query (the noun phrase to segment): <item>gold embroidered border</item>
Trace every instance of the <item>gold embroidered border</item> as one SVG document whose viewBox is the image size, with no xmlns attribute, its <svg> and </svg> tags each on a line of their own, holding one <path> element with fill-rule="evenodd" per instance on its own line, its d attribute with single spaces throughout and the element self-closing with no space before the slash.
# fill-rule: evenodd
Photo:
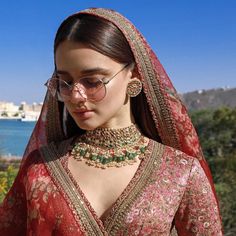
<svg viewBox="0 0 236 236">
<path fill-rule="evenodd" d="M 48 95 L 48 100 L 47 115 L 46 132 L 47 139 L 47 143 L 56 142 L 63 139 L 63 134 L 62 129 L 60 123 L 60 117 L 58 105 L 59 105 L 55 97 L 54 99 L 49 93 Z"/>
<path fill-rule="evenodd" d="M 105 227 L 108 234 L 112 236 L 116 235 L 117 231 L 121 228 L 125 219 L 125 217 L 127 213 L 130 209 L 132 205 L 138 197 L 142 192 L 150 179 L 150 176 L 154 170 L 155 169 L 159 168 L 161 162 L 161 158 L 163 154 L 164 150 L 164 145 L 161 144 L 153 141 L 150 142 L 152 142 L 150 148 L 151 153 L 147 163 L 143 170 L 138 177 L 140 179 L 136 182 L 138 183 L 132 187 L 127 193 L 124 197 L 119 206 L 115 209 L 116 211 L 107 218 L 105 222 Z"/>
<path fill-rule="evenodd" d="M 172 118 L 170 109 L 168 109 L 168 105 L 164 97 L 163 92 L 160 86 L 160 80 L 159 75 L 155 73 L 150 57 L 149 52 L 145 46 L 143 42 L 142 37 L 135 29 L 133 25 L 126 19 L 118 13 L 113 11 L 100 8 L 96 9 L 88 9 L 79 13 L 93 14 L 102 18 L 106 19 L 116 25 L 123 33 L 129 42 L 136 60 L 137 64 L 140 68 L 142 79 L 144 84 L 147 84 L 148 88 L 144 88 L 147 97 L 151 96 L 150 97 L 153 102 L 148 101 L 150 108 L 153 113 L 155 121 L 157 127 L 159 127 L 162 134 L 161 136 L 163 143 L 167 144 L 179 149 L 180 147 L 176 130 L 175 124 Z M 145 80 L 144 78 L 150 78 Z M 159 82 L 158 84 L 157 79 Z"/>
<path fill-rule="evenodd" d="M 178 236 L 177 229 L 176 231 L 175 225 L 171 231 L 170 236 Z"/>
<path fill-rule="evenodd" d="M 76 220 L 79 224 L 81 226 L 82 230 L 86 235 L 91 236 L 102 236 L 104 235 L 98 225 L 93 216 L 89 210 L 84 203 L 82 198 L 71 180 L 65 171 L 60 161 L 61 154 L 57 149 L 54 143 L 52 143 L 48 146 L 42 147 L 40 151 L 45 160 L 45 164 L 51 176 L 54 180 L 58 187 L 60 191 L 64 196 L 67 200 Z M 64 147 L 68 146 L 68 142 L 63 144 Z"/>
</svg>

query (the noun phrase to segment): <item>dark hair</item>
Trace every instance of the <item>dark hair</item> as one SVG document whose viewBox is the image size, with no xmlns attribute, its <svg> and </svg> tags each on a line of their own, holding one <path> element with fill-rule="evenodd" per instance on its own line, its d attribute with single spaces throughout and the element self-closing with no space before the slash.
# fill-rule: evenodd
<svg viewBox="0 0 236 236">
<path fill-rule="evenodd" d="M 67 40 L 70 41 L 83 43 L 89 47 L 111 58 L 119 63 L 121 63 L 133 65 L 135 61 L 134 56 L 128 42 L 122 32 L 112 23 L 104 19 L 95 16 L 84 14 L 80 14 L 78 15 L 74 15 L 68 18 L 62 23 L 57 32 L 54 43 L 54 55 L 60 43 L 61 43 Z M 143 133 L 148 137 L 152 138 L 159 141 L 160 139 L 157 133 L 154 122 L 151 118 L 150 110 L 148 109 L 148 105 L 144 95 L 143 90 L 137 97 L 131 98 L 131 108 L 136 122 L 140 128 Z M 66 123 L 67 131 L 67 136 L 71 136 L 83 132 L 75 123 L 71 116 L 69 115 Z M 62 115 L 63 103 L 59 107 Z"/>
<path fill-rule="evenodd" d="M 85 44 L 89 47 L 107 56 L 120 63 L 129 64 L 134 63 L 134 57 L 129 45 L 126 39 L 121 31 L 112 23 L 92 15 L 81 14 L 72 16 L 65 20 L 59 28 L 56 35 L 54 43 L 54 55 L 56 50 L 60 43 L 67 40 L 69 41 L 80 42 Z"/>
</svg>

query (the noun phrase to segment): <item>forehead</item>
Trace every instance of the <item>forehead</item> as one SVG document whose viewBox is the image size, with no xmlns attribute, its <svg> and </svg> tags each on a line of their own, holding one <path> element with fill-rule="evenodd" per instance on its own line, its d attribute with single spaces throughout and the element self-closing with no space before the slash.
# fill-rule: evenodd
<svg viewBox="0 0 236 236">
<path fill-rule="evenodd" d="M 111 68 L 119 66 L 119 63 L 116 62 L 110 58 L 92 49 L 81 43 L 68 41 L 63 41 L 58 47 L 56 51 L 55 56 L 56 66 L 58 70 L 71 71 L 73 72 L 74 70 L 78 71 L 86 69 L 90 69 L 96 67 Z"/>
</svg>

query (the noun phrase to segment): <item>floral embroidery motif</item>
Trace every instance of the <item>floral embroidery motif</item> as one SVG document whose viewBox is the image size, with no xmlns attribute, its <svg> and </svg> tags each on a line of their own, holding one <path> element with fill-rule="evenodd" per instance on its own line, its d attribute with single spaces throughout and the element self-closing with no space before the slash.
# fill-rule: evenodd
<svg viewBox="0 0 236 236">
<path fill-rule="evenodd" d="M 184 225 L 184 227 L 181 227 L 179 231 L 182 232 L 190 232 L 196 235 L 221 235 L 220 217 L 218 213 L 217 203 L 216 202 L 209 183 L 198 161 L 194 160 L 192 167 L 190 176 L 188 182 L 181 204 L 177 213 L 176 222 L 177 226 Z"/>
<path fill-rule="evenodd" d="M 26 194 L 28 215 L 27 217 L 28 225 L 34 224 L 37 222 L 38 225 L 42 225 L 47 223 L 48 209 L 50 210 L 50 206 L 49 203 L 53 197 L 55 199 L 58 194 L 58 190 L 55 185 L 54 185 L 43 164 L 36 164 L 29 167 L 27 174 L 23 179 L 26 189 Z M 57 220 L 57 224 L 59 223 Z"/>
<path fill-rule="evenodd" d="M 125 221 L 123 225 L 118 232 L 118 236 L 129 229 L 127 235 L 133 236 L 134 235 L 169 235 L 174 222 L 177 232 L 181 235 L 191 235 L 194 231 L 194 235 L 221 235 L 221 228 L 219 216 L 217 208 L 217 204 L 212 193 L 210 185 L 198 161 L 177 150 L 167 147 L 163 156 L 160 167 L 152 175 L 147 186 L 140 196 L 127 213 Z M 200 175 L 196 178 L 196 173 Z M 173 229 L 173 236 L 175 234 Z"/>
<path fill-rule="evenodd" d="M 117 208 L 116 215 L 123 214 L 121 218 L 114 219 L 114 235 L 158 235 L 165 236 L 170 235 L 173 224 L 179 235 L 214 235 L 218 236 L 222 235 L 218 209 L 209 183 L 198 161 L 177 150 L 162 145 L 163 149 L 162 155 L 158 157 L 157 161 L 153 160 L 152 166 L 153 170 L 149 176 L 145 185 L 132 201 L 127 200 L 130 194 L 128 191 L 127 196 L 123 195 L 123 199 L 125 207 Z M 52 174 L 47 171 L 45 163 L 32 163 L 24 172 L 28 174 L 22 180 L 18 177 L 17 182 L 24 184 L 24 188 L 21 184 L 16 185 L 10 193 L 4 203 L 4 208 L 6 213 L 5 218 L 1 215 L 0 233 L 5 232 L 4 229 L 11 229 L 13 222 L 16 228 L 25 224 L 26 218 L 21 216 L 26 216 L 26 199 L 28 211 L 27 233 L 30 234 L 44 230 L 45 234 L 76 235 L 83 235 L 87 233 L 81 227 L 81 215 L 75 218 L 72 205 L 69 200 L 65 198 L 65 193 L 68 189 L 62 189 L 55 185 L 53 181 Z M 107 235 L 105 231 L 100 235 Z M 21 230 L 26 230 L 26 228 L 22 227 Z M 116 220 L 120 220 L 118 225 Z M 147 171 L 141 174 L 147 174 Z M 22 193 L 25 192 L 26 196 Z"/>
</svg>

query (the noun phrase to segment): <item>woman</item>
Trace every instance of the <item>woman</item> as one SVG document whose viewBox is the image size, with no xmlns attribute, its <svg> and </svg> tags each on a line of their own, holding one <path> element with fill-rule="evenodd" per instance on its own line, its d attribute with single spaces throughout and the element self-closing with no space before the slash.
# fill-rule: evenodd
<svg viewBox="0 0 236 236">
<path fill-rule="evenodd" d="M 220 219 L 216 198 L 210 173 L 201 151 L 196 133 L 184 107 L 163 68 L 143 37 L 127 19 L 112 10 L 92 8 L 72 15 L 61 24 L 56 35 L 54 47 L 55 61 L 55 71 L 52 77 L 47 83 L 48 91 L 40 117 L 30 140 L 18 175 L 0 210 L 0 235 L 170 235 L 222 235 Z"/>
</svg>

